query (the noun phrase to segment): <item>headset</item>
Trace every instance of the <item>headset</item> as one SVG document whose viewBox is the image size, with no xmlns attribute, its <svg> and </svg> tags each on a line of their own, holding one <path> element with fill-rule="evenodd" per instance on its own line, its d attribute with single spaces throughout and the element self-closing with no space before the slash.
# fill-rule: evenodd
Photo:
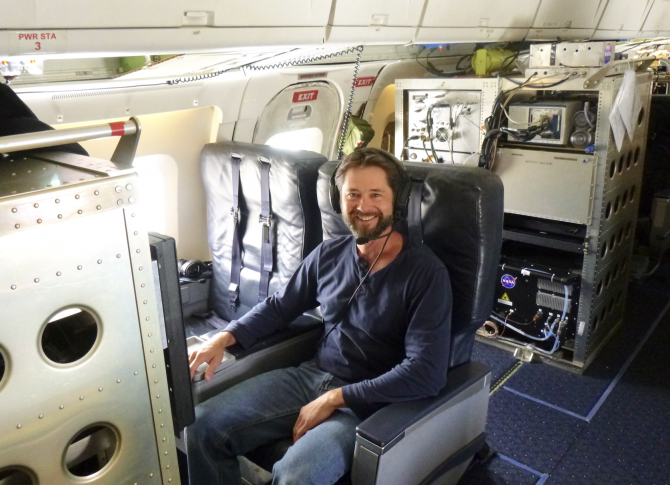
<svg viewBox="0 0 670 485">
<path fill-rule="evenodd" d="M 178 271 L 180 276 L 188 278 L 197 278 L 209 269 L 208 265 L 199 260 L 190 260 L 178 259 Z"/>
<path fill-rule="evenodd" d="M 393 215 L 394 223 L 402 220 L 408 203 L 411 191 L 411 180 L 403 164 L 390 154 L 381 150 L 375 150 L 376 153 L 384 157 L 395 164 L 400 174 L 400 183 L 394 194 Z M 341 195 L 336 183 L 336 175 L 342 163 L 341 161 L 337 166 L 330 179 L 330 184 L 329 193 L 331 206 L 336 214 L 342 214 L 341 203 Z"/>
</svg>

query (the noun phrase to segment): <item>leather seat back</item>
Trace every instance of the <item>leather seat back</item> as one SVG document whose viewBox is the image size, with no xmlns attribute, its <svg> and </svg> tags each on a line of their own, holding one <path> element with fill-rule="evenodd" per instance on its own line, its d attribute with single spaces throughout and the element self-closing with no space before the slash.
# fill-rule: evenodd
<svg viewBox="0 0 670 485">
<path fill-rule="evenodd" d="M 261 262 L 262 224 L 258 222 L 261 211 L 261 158 L 270 163 L 269 182 L 274 242 L 273 253 L 273 270 L 269 281 L 268 296 L 280 289 L 286 284 L 301 262 L 322 240 L 322 227 L 315 189 L 320 166 L 328 160 L 315 152 L 279 150 L 268 146 L 229 141 L 205 145 L 201 155 L 201 172 L 207 199 L 208 239 L 213 261 L 213 278 L 210 289 L 209 308 L 226 321 L 238 319 L 258 303 Z M 231 209 L 233 203 L 232 154 L 240 155 L 239 211 L 240 217 L 238 229 L 242 258 L 239 289 L 239 304 L 233 309 L 230 304 L 229 290 L 231 275 L 232 247 L 234 224 Z"/>
<path fill-rule="evenodd" d="M 503 211 L 503 186 L 498 176 L 481 168 L 414 162 L 403 162 L 412 180 L 421 183 L 421 230 L 424 242 L 442 261 L 449 271 L 453 296 L 452 325 L 452 339 L 450 353 L 450 368 L 470 360 L 476 330 L 488 319 L 491 313 L 502 237 Z M 324 239 L 350 235 L 349 231 L 341 217 L 332 210 L 329 199 L 329 180 L 338 162 L 330 162 L 322 167 L 319 174 L 318 191 L 319 204 L 322 214 Z M 407 234 L 407 226 L 399 229 Z"/>
</svg>

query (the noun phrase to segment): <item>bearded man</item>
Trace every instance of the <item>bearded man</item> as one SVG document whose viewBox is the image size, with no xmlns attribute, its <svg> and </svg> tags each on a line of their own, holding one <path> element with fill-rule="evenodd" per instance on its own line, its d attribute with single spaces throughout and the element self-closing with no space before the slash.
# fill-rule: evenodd
<svg viewBox="0 0 670 485">
<path fill-rule="evenodd" d="M 251 378 L 198 405 L 196 422 L 188 429 L 187 444 L 190 485 L 242 484 L 237 457 L 272 441 L 292 436 L 294 443 L 273 469 L 273 485 L 335 484 L 351 471 L 357 424 L 388 403 L 434 396 L 446 383 L 451 315 L 451 291 L 447 269 L 423 244 L 412 242 L 394 228 L 394 209 L 401 186 L 408 178 L 401 163 L 384 150 L 365 148 L 348 155 L 338 167 L 334 179 L 339 190 L 342 215 L 353 236 L 324 241 L 303 262 L 285 286 L 189 356 L 192 376 L 204 361 L 210 364 L 204 377 L 210 381 L 226 347 L 237 343 L 246 348 L 257 340 L 280 329 L 305 312 L 320 306 L 324 324 L 324 335 L 318 343 L 315 358 L 297 367 L 277 370 Z"/>
</svg>

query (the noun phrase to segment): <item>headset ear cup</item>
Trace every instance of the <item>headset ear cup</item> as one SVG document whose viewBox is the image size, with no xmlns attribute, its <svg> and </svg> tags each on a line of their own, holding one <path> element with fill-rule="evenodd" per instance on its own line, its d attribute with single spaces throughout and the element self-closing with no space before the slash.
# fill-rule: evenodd
<svg viewBox="0 0 670 485">
<path fill-rule="evenodd" d="M 405 170 L 403 165 L 401 175 L 402 179 L 400 187 L 398 189 L 398 195 L 397 195 L 394 207 L 394 218 L 398 221 L 402 220 L 404 216 L 408 203 L 411 191 L 411 180 Z"/>
<path fill-rule="evenodd" d="M 329 195 L 330 199 L 331 206 L 335 213 L 340 214 L 342 213 L 341 206 L 341 198 L 339 189 L 336 183 L 336 174 L 338 169 L 340 165 L 338 164 L 330 179 Z"/>
</svg>

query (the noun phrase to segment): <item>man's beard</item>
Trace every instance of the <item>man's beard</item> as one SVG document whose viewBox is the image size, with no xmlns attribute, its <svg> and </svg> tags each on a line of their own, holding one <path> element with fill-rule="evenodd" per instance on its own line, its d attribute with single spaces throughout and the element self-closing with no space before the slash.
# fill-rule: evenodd
<svg viewBox="0 0 670 485">
<path fill-rule="evenodd" d="M 374 239 L 383 234 L 393 223 L 393 216 L 391 215 L 384 217 L 382 213 L 379 211 L 372 213 L 362 213 L 356 210 L 349 213 L 343 212 L 343 219 L 346 224 L 356 239 L 363 238 L 370 239 Z M 368 217 L 372 215 L 377 216 L 378 220 L 377 224 L 372 228 L 368 229 L 356 227 L 355 222 L 358 216 Z"/>
</svg>

